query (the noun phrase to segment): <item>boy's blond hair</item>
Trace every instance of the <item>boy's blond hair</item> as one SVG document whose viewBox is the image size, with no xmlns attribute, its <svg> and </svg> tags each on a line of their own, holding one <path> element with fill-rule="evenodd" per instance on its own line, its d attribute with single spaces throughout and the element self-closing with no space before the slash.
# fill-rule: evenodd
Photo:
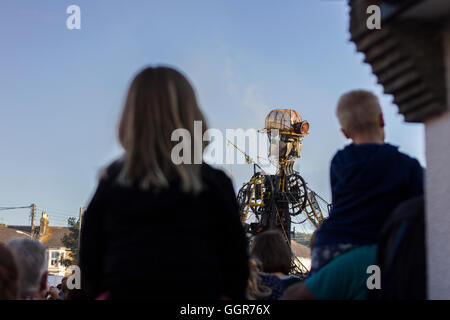
<svg viewBox="0 0 450 320">
<path fill-rule="evenodd" d="M 348 134 L 370 134 L 377 133 L 380 129 L 379 119 L 382 112 L 379 101 L 376 95 L 369 91 L 365 90 L 354 90 L 342 95 L 339 100 L 336 112 L 338 118 L 341 126 Z"/>
</svg>

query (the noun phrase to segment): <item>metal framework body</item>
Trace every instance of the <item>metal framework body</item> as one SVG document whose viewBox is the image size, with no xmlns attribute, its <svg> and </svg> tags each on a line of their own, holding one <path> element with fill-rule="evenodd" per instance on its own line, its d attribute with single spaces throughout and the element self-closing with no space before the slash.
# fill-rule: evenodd
<svg viewBox="0 0 450 320">
<path fill-rule="evenodd" d="M 302 176 L 297 172 L 293 168 L 296 159 L 300 157 L 300 153 L 304 136 L 309 135 L 309 123 L 302 120 L 300 116 L 296 111 L 289 109 L 275 109 L 270 112 L 266 118 L 264 131 L 267 133 L 270 144 L 269 155 L 277 157 L 277 173 L 272 175 L 265 173 L 259 165 L 234 144 L 230 143 L 246 156 L 247 163 L 254 163 L 254 173 L 250 180 L 242 186 L 238 193 L 238 198 L 241 220 L 247 232 L 254 235 L 270 229 L 278 229 L 283 233 L 289 246 L 291 237 L 291 223 L 302 224 L 309 221 L 313 228 L 318 228 L 324 220 L 324 215 L 317 199 L 325 202 L 327 212 L 330 205 L 308 187 Z M 300 261 L 296 261 L 297 266 Z"/>
</svg>

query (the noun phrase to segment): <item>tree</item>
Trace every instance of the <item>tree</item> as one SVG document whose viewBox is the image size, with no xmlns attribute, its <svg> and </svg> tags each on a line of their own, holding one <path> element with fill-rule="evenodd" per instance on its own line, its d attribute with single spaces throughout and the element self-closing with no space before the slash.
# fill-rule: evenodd
<svg viewBox="0 0 450 320">
<path fill-rule="evenodd" d="M 78 261 L 78 255 L 79 247 L 78 249 L 79 241 L 79 221 L 74 217 L 70 217 L 68 220 L 69 233 L 63 236 L 62 240 L 61 240 L 64 245 L 68 250 L 68 258 L 64 259 L 61 259 L 61 263 L 66 267 L 71 265 Z"/>
</svg>

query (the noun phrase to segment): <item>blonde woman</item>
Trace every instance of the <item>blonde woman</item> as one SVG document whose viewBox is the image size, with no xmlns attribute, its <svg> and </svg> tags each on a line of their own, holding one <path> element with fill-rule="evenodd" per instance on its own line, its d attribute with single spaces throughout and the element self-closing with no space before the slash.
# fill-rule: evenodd
<svg viewBox="0 0 450 320">
<path fill-rule="evenodd" d="M 252 300 L 275 300 L 280 297 L 282 292 L 281 288 L 282 286 L 280 280 L 275 276 L 270 275 L 261 273 L 262 265 L 260 261 L 253 258 L 249 258 L 249 264 L 250 272 L 247 289 L 247 299 Z M 275 290 L 274 290 L 269 286 L 273 286 Z"/>
<path fill-rule="evenodd" d="M 194 135 L 194 121 L 201 121 L 204 134 L 207 127 L 204 117 L 198 106 L 193 88 L 181 73 L 169 67 L 149 67 L 140 72 L 133 80 L 129 89 L 118 129 L 119 140 L 124 150 L 124 156 L 107 167 L 99 182 L 98 187 L 84 215 L 81 234 L 80 262 L 83 288 L 91 299 L 100 296 L 115 299 L 155 298 L 160 299 L 218 299 L 223 298 L 244 299 L 249 270 L 245 235 L 241 226 L 232 182 L 224 173 L 205 164 L 180 163 L 172 159 L 173 149 L 180 141 L 172 141 L 172 133 L 178 128 L 190 133 L 192 150 L 184 151 L 194 155 L 198 151 L 194 146 L 203 146 L 200 135 Z"/>
</svg>

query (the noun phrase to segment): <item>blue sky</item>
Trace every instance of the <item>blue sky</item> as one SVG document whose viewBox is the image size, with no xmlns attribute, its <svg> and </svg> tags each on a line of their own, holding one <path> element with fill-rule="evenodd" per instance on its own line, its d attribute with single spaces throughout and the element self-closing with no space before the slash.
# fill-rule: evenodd
<svg viewBox="0 0 450 320">
<path fill-rule="evenodd" d="M 275 107 L 289 107 L 295 109 L 311 124 L 311 135 L 305 138 L 302 155 L 297 167 L 312 189 L 330 200 L 328 170 L 330 161 L 334 153 L 348 143 L 340 133 L 334 113 L 336 102 L 342 93 L 351 89 L 364 88 L 372 90 L 380 96 L 386 120 L 387 141 L 400 146 L 401 150 L 417 158 L 425 165 L 423 125 L 404 123 L 390 97 L 383 94 L 369 68 L 349 41 L 348 24 L 348 9 L 346 1 L 289 0 L 279 1 L 206 1 L 201 0 L 183 1 L 103 1 L 99 0 L 39 1 L 10 0 L 2 2 L 0 13 L 0 150 L 1 154 L 0 185 L 0 206 L 37 204 L 39 208 L 47 210 L 52 225 L 63 225 L 68 215 L 76 215 L 80 206 L 86 206 L 95 189 L 99 169 L 122 153 L 116 141 L 116 125 L 129 82 L 138 70 L 149 64 L 168 64 L 178 68 L 188 75 L 196 90 L 200 104 L 212 128 L 263 128 L 265 115 Z M 67 30 L 66 25 L 66 8 L 73 3 L 81 8 L 81 30 Z M 11 212 L 0 211 L 0 223 L 28 223 L 28 209 Z M 247 165 L 235 165 L 231 170 L 236 189 L 251 177 L 252 167 Z"/>
</svg>

